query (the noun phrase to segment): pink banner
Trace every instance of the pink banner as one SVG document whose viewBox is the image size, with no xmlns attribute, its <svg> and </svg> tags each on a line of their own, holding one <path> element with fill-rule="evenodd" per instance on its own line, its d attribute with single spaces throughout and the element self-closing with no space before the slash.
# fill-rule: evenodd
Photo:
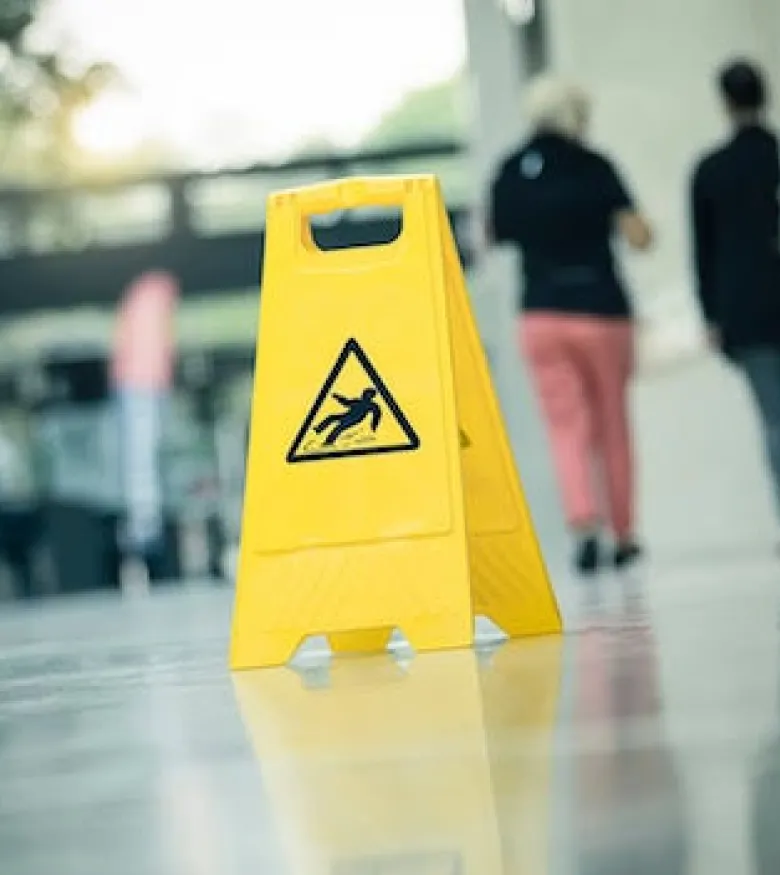
<svg viewBox="0 0 780 875">
<path fill-rule="evenodd" d="M 115 385 L 120 388 L 166 389 L 172 385 L 175 351 L 175 316 L 179 293 L 178 283 L 175 277 L 165 272 L 149 272 L 141 276 L 130 285 L 118 310 L 112 368 L 112 378 Z"/>
</svg>

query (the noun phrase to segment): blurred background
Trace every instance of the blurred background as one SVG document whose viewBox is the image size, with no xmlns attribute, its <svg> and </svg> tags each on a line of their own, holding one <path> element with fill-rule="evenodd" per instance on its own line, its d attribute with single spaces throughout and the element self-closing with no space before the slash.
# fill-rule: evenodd
<svg viewBox="0 0 780 875">
<path fill-rule="evenodd" d="M 121 569 L 125 493 L 113 402 L 117 357 L 150 355 L 143 345 L 118 353 L 130 291 L 162 274 L 177 287 L 170 374 L 158 387 L 171 397 L 160 436 L 165 547 L 150 575 L 152 583 L 181 579 L 230 579 L 237 545 L 257 317 L 265 197 L 274 189 L 353 174 L 435 172 L 441 179 L 484 340 L 543 542 L 554 566 L 564 534 L 544 438 L 512 339 L 514 280 L 510 255 L 482 253 L 478 228 L 486 184 L 499 158 L 524 132 L 520 100 L 524 80 L 548 67 L 575 75 L 595 96 L 594 140 L 618 156 L 659 233 L 659 247 L 642 265 L 626 262 L 642 324 L 640 377 L 636 391 L 645 528 L 670 561 L 716 549 L 750 550 L 772 532 L 769 500 L 758 458 L 759 441 L 742 386 L 705 351 L 690 278 L 685 203 L 694 158 L 725 130 L 712 84 L 713 71 L 728 56 L 746 52 L 779 78 L 780 8 L 770 0 L 658 0 L 654 3 L 562 0 L 400 0 L 388 5 L 355 0 L 228 0 L 216 5 L 175 0 L 1 0 L 0 5 L 0 502 L 3 518 L 3 598 L 128 586 Z M 394 234 L 397 216 L 378 210 L 325 217 L 316 231 L 323 246 L 378 241 Z"/>
<path fill-rule="evenodd" d="M 316 863 L 352 847 L 331 873 L 440 872 L 418 852 L 463 846 L 485 830 L 516 860 L 545 843 L 554 862 L 527 866 L 531 872 L 778 873 L 779 798 L 777 526 L 759 426 L 745 381 L 708 348 L 694 296 L 687 203 L 693 162 L 728 132 L 713 79 L 724 60 L 743 54 L 757 60 L 780 90 L 780 4 L 775 0 L 393 0 L 0 0 L 0 853 L 3 875 L 183 873 L 280 872 L 285 839 Z M 313 705 L 273 672 L 238 703 L 274 741 L 255 774 L 226 661 L 257 329 L 266 198 L 272 190 L 350 175 L 435 172 L 441 181 L 476 315 L 537 528 L 570 633 L 561 642 L 517 642 L 491 663 L 458 652 L 416 662 L 406 689 L 382 666 L 343 660 L 332 685 L 312 668 Z M 639 478 L 639 532 L 650 550 L 649 605 L 628 587 L 602 608 L 599 589 L 567 587 L 569 546 L 546 434 L 515 340 L 516 263 L 512 252 L 485 248 L 480 230 L 489 181 L 502 157 L 525 136 L 522 94 L 529 78 L 547 69 L 571 75 L 594 96 L 591 140 L 615 159 L 657 234 L 657 245 L 642 259 L 621 251 L 639 324 L 639 368 L 631 391 Z M 388 240 L 398 232 L 398 215 L 378 209 L 319 217 L 313 233 L 324 248 Z M 488 757 L 496 799 L 481 803 L 482 778 L 453 793 L 464 767 Z M 389 865 L 354 854 L 357 849 L 412 851 Z M 153 556 L 138 556 L 149 530 L 160 530 Z M 447 827 L 448 807 L 469 813 Z"/>
</svg>

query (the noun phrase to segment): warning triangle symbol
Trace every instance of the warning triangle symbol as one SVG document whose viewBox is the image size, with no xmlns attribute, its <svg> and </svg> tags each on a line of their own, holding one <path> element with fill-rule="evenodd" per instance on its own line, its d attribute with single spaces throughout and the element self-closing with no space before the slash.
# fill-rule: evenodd
<svg viewBox="0 0 780 875">
<path fill-rule="evenodd" d="M 420 445 L 420 440 L 403 412 L 366 354 L 355 339 L 349 339 L 326 379 L 287 454 L 287 462 L 291 464 L 357 456 L 364 456 L 416 450 Z"/>
</svg>

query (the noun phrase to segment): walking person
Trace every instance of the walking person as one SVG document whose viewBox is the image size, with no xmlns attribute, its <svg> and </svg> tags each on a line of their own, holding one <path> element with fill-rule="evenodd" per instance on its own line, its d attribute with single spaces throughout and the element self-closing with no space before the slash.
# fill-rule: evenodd
<svg viewBox="0 0 780 875">
<path fill-rule="evenodd" d="M 576 541 L 575 566 L 582 574 L 593 574 L 607 558 L 601 541 L 606 523 L 611 530 L 615 545 L 608 562 L 620 569 L 636 561 L 642 554 L 634 529 L 634 476 L 627 392 L 635 358 L 631 308 L 612 252 L 612 238 L 618 233 L 636 250 L 648 249 L 652 233 L 611 161 L 584 144 L 590 113 L 590 99 L 580 88 L 556 77 L 544 76 L 532 82 L 527 95 L 526 116 L 532 128 L 531 136 L 503 162 L 491 187 L 488 234 L 494 242 L 514 244 L 522 255 L 522 291 L 518 298 L 518 334 L 547 425 L 567 519 Z"/>
<path fill-rule="evenodd" d="M 698 297 L 713 345 L 742 370 L 750 387 L 762 422 L 767 458 L 780 511 L 780 267 L 778 190 L 780 186 L 780 160 L 777 137 L 765 120 L 767 88 L 762 72 L 752 63 L 740 60 L 727 64 L 718 75 L 718 91 L 732 130 L 728 141 L 701 159 L 694 169 L 691 191 L 691 211 L 694 259 Z"/>
<path fill-rule="evenodd" d="M 125 292 L 117 313 L 112 369 L 112 383 L 117 405 L 126 517 L 123 550 L 126 556 L 145 565 L 151 580 L 166 578 L 169 572 L 164 526 L 164 501 L 162 490 L 161 452 L 165 410 L 173 389 L 175 350 L 175 316 L 179 298 L 179 287 L 174 277 L 162 271 L 149 271 L 135 280 Z"/>
</svg>

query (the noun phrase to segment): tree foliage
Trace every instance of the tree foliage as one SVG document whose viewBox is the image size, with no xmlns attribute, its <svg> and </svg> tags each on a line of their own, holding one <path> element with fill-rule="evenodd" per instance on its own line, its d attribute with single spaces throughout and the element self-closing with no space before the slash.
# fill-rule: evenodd
<svg viewBox="0 0 780 875">
<path fill-rule="evenodd" d="M 46 0 L 0 0 L 0 176 L 44 178 L 62 178 L 72 175 L 74 152 L 71 130 L 74 115 L 106 89 L 119 81 L 118 72 L 111 64 L 95 63 L 83 68 L 74 67 L 63 51 L 38 51 L 30 47 L 28 36 L 39 15 L 45 10 Z"/>
<path fill-rule="evenodd" d="M 0 6 L 0 43 L 13 51 L 18 51 L 24 33 L 34 20 L 38 5 L 38 0 L 5 0 Z"/>
<path fill-rule="evenodd" d="M 463 80 L 459 75 L 449 80 L 411 93 L 397 108 L 388 113 L 363 144 L 366 148 L 381 148 L 400 144 L 434 140 L 457 139 L 463 136 L 466 126 Z"/>
</svg>

